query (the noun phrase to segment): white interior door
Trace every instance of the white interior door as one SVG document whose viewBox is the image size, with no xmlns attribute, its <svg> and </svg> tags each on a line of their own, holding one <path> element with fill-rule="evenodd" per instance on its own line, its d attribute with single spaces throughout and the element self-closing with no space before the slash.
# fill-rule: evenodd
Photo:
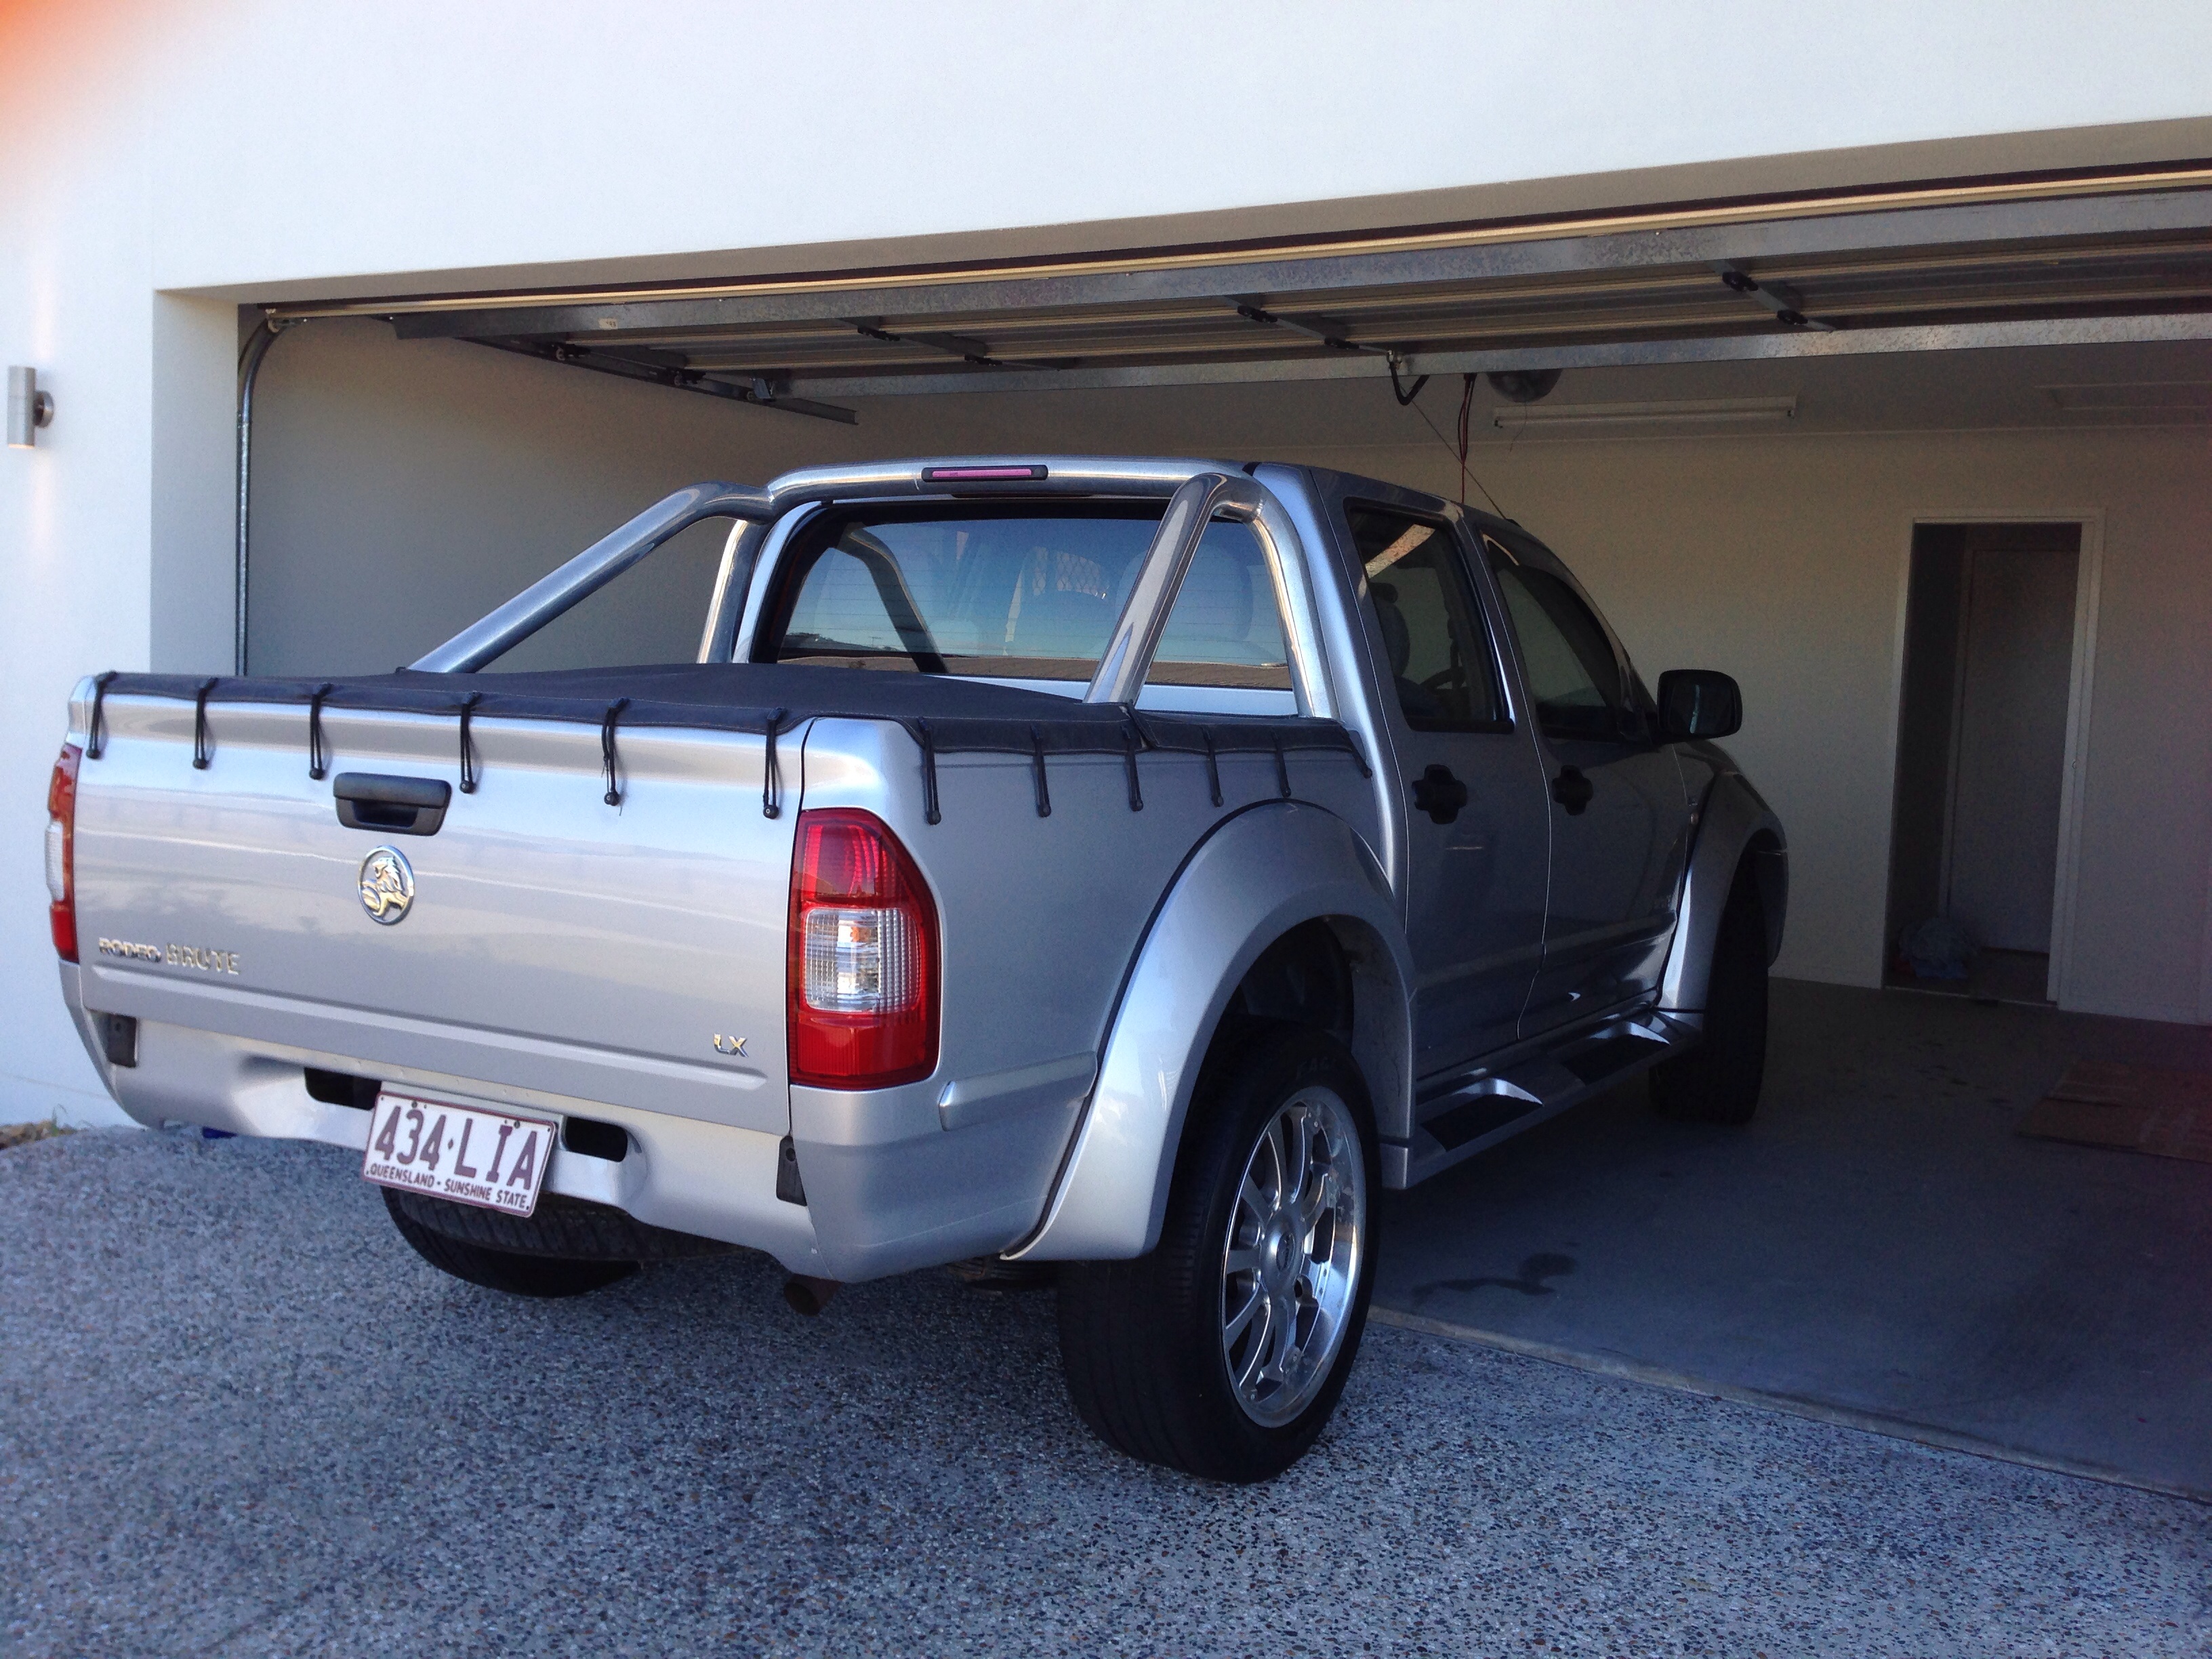
<svg viewBox="0 0 2212 1659">
<path fill-rule="evenodd" d="M 2078 554 L 2073 551 L 1982 551 L 1970 555 L 1948 839 L 1948 909 L 1984 947 L 2039 952 L 2050 951 L 2062 805 Z"/>
</svg>

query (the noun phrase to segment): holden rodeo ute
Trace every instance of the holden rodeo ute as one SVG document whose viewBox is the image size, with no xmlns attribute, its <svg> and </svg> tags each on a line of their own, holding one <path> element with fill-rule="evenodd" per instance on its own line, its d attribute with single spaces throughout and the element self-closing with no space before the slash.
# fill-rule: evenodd
<svg viewBox="0 0 2212 1659">
<path fill-rule="evenodd" d="M 837 1284 L 965 1261 L 972 1273 L 1054 1276 L 1066 1385 L 1085 1422 L 1127 1454 L 1224 1481 L 1270 1478 L 1315 1442 L 1352 1366 L 1370 1296 L 1376 1203 L 1644 1069 L 1662 1112 L 1741 1123 L 1756 1107 L 1787 884 L 1782 827 L 1721 748 L 1741 720 L 1735 683 L 1706 670 L 1663 673 L 1653 695 L 1562 562 L 1516 524 L 1377 482 L 1284 465 L 1025 457 L 801 470 L 761 489 L 704 483 L 663 501 L 402 672 L 333 680 L 101 674 L 78 685 L 51 790 L 46 860 L 64 994 L 106 1086 L 131 1116 L 352 1148 L 414 1250 L 471 1284 L 536 1297 L 588 1292 L 653 1261 L 747 1246 L 783 1263 L 793 1304 L 813 1311 Z M 705 519 L 734 521 L 688 603 L 641 580 L 659 545 Z M 530 669 L 507 654 L 556 622 L 574 665 Z"/>
</svg>

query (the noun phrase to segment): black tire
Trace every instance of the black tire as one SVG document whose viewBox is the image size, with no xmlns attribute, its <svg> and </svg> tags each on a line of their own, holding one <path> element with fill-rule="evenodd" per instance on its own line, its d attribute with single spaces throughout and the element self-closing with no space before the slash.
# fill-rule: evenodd
<svg viewBox="0 0 2212 1659">
<path fill-rule="evenodd" d="M 1661 1063 L 1650 1073 L 1652 1105 L 1663 1115 L 1680 1121 L 1741 1125 L 1750 1121 L 1759 1104 L 1767 1045 L 1768 999 L 1767 942 L 1761 901 L 1747 860 L 1736 874 L 1717 934 L 1702 1039 L 1690 1052 Z"/>
<path fill-rule="evenodd" d="M 1311 1447 L 1332 1414 L 1356 1358 L 1371 1291 L 1374 1266 L 1372 1213 L 1381 1180 L 1371 1109 L 1358 1069 L 1340 1043 L 1311 1030 L 1273 1027 L 1202 1077 L 1183 1138 L 1158 1248 L 1139 1260 L 1066 1264 L 1059 1277 L 1058 1309 L 1062 1364 L 1074 1407 L 1089 1428 L 1126 1455 L 1206 1479 L 1236 1483 L 1264 1480 L 1280 1473 Z M 1224 1327 L 1230 1288 L 1224 1256 L 1249 1160 L 1260 1155 L 1260 1138 L 1300 1094 L 1317 1089 L 1334 1096 L 1346 1109 L 1362 1176 L 1355 1196 L 1328 1216 L 1331 1239 L 1347 1206 L 1354 1267 L 1335 1277 L 1336 1295 L 1351 1292 L 1335 1322 L 1339 1334 L 1316 1393 L 1285 1422 L 1261 1422 L 1241 1402 Z M 1244 1284 L 1255 1301 L 1261 1299 L 1258 1271 Z"/>
<path fill-rule="evenodd" d="M 739 1248 L 722 1242 L 654 1226 L 611 1206 L 553 1193 L 543 1194 L 532 1214 L 526 1218 L 479 1206 L 465 1205 L 403 1189 L 385 1188 L 388 1206 L 421 1226 L 468 1244 L 520 1255 L 643 1263 L 729 1254 Z"/>
<path fill-rule="evenodd" d="M 468 1218 L 479 1213 L 493 1223 L 514 1223 L 520 1218 L 386 1188 L 382 1189 L 388 1212 L 400 1235 L 422 1258 L 441 1271 L 474 1285 L 512 1294 L 549 1298 L 582 1295 L 628 1278 L 641 1270 L 639 1261 L 496 1248 L 457 1234 L 458 1230 L 475 1224 Z M 548 1217 L 547 1207 L 554 1195 L 548 1195 L 530 1221 L 549 1220 L 538 1236 L 550 1242 L 568 1229 L 572 1219 Z M 458 1213 L 450 1223 L 455 1231 L 426 1222 L 422 1212 L 427 1206 Z M 447 1216 L 435 1215 L 435 1221 L 447 1223 Z"/>
</svg>

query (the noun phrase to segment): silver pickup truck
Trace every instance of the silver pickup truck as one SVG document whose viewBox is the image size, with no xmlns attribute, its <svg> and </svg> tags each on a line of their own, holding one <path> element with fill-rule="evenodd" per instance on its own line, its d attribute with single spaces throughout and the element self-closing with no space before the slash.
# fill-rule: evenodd
<svg viewBox="0 0 2212 1659">
<path fill-rule="evenodd" d="M 959 459 L 799 471 L 763 489 L 703 483 L 661 501 L 405 671 L 335 681 L 103 674 L 78 685 L 50 796 L 47 866 L 63 992 L 106 1086 L 136 1120 L 325 1142 L 357 1151 L 410 1245 L 459 1279 L 524 1295 L 574 1295 L 664 1259 L 749 1246 L 783 1263 L 793 1305 L 816 1311 L 837 1284 L 939 1266 L 1056 1283 L 1066 1376 L 1084 1420 L 1124 1452 L 1216 1480 L 1268 1478 L 1315 1441 L 1344 1387 L 1368 1309 L 1378 1193 L 1415 1183 L 1646 1068 L 1658 1109 L 1738 1123 L 1756 1107 L 1787 883 L 1781 826 L 1721 749 L 1741 720 L 1735 683 L 1706 670 L 1662 674 L 1654 696 L 1562 563 L 1516 525 L 1375 481 L 1287 465 L 1048 457 Z M 710 519 L 729 520 L 696 651 L 646 604 L 604 605 L 657 547 Z M 559 620 L 581 660 L 521 671 L 508 654 Z"/>
</svg>

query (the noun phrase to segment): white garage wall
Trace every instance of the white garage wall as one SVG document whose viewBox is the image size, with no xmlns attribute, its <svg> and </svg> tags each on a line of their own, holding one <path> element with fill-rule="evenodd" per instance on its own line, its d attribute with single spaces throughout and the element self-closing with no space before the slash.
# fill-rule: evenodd
<svg viewBox="0 0 2212 1659">
<path fill-rule="evenodd" d="M 763 418 L 720 403 L 455 343 L 400 346 L 383 323 L 321 322 L 293 331 L 273 345 L 258 382 L 250 665 L 272 673 L 381 672 L 421 654 L 664 495 L 690 483 L 750 475 L 757 459 L 739 440 Z"/>
</svg>

